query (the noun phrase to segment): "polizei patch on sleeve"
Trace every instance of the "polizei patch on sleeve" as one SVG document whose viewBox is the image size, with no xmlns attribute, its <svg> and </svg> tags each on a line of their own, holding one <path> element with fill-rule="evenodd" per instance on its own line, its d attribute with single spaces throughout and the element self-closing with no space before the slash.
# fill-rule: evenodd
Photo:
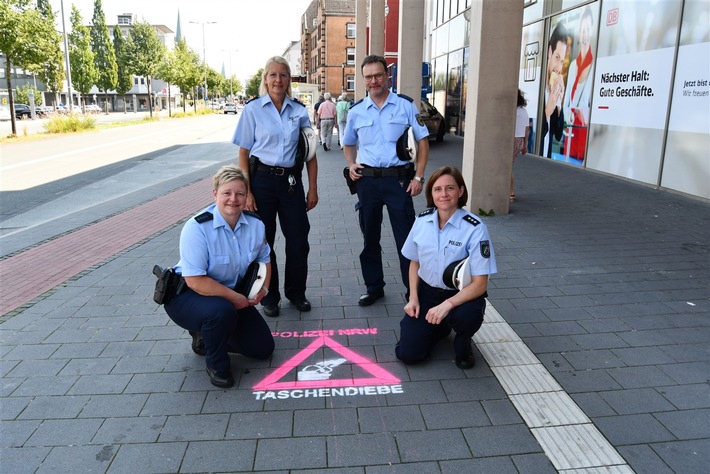
<svg viewBox="0 0 710 474">
<path fill-rule="evenodd" d="M 490 256 L 490 244 L 488 240 L 484 240 L 480 242 L 480 251 L 481 255 L 485 258 L 489 258 Z"/>
</svg>

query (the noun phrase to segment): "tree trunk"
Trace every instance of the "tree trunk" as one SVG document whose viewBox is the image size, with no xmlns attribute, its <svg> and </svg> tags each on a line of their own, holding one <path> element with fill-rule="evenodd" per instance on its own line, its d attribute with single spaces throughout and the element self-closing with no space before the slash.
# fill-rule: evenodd
<svg viewBox="0 0 710 474">
<path fill-rule="evenodd" d="M 14 102 L 12 85 L 11 80 L 11 64 L 10 59 L 6 57 L 6 69 L 7 87 L 9 98 L 9 103 L 11 118 L 11 133 L 16 136 L 17 134 L 16 117 L 14 109 Z"/>
</svg>

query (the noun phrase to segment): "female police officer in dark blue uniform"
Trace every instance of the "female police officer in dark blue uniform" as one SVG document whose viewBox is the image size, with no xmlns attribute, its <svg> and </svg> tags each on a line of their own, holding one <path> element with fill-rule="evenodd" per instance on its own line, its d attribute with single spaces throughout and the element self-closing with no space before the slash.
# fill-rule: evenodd
<svg viewBox="0 0 710 474">
<path fill-rule="evenodd" d="M 409 302 L 404 308 L 406 314 L 400 323 L 401 335 L 395 350 L 398 358 L 408 364 L 422 361 L 428 357 L 434 344 L 453 330 L 455 334 L 454 341 L 455 362 L 459 368 L 466 369 L 473 367 L 474 361 L 471 339 L 483 322 L 488 276 L 497 272 L 495 257 L 486 226 L 478 217 L 462 209 L 467 200 L 467 191 L 461 173 L 455 168 L 443 167 L 433 172 L 425 192 L 429 210 L 420 213 L 402 249 L 402 254 L 411 261 L 409 270 L 410 292 Z M 446 267 L 467 258 L 472 282 L 458 290 L 449 288 L 445 282 Z"/>
<path fill-rule="evenodd" d="M 248 183 L 243 171 L 232 164 L 221 168 L 214 176 L 213 196 L 216 202 L 184 224 L 180 238 L 180 259 L 174 271 L 181 274 L 189 289 L 172 298 L 165 306 L 166 312 L 175 323 L 189 331 L 193 337 L 193 351 L 206 357 L 207 372 L 213 385 L 226 388 L 235 384 L 230 369 L 230 358 L 228 352 L 237 352 L 247 357 L 268 358 L 274 350 L 274 341 L 268 326 L 255 307 L 269 290 L 263 287 L 252 300 L 234 290 L 244 277 L 248 267 L 254 261 L 266 263 L 265 283 L 269 281 L 270 273 L 269 255 L 271 247 L 266 243 L 264 226 L 257 216 L 243 211 L 245 207 Z"/>
<path fill-rule="evenodd" d="M 250 170 L 250 160 L 255 163 L 250 174 L 250 192 L 247 198 L 247 210 L 257 211 L 266 227 L 266 238 L 271 248 L 272 276 L 268 296 L 262 301 L 265 315 L 273 317 L 278 316 L 280 296 L 277 265 L 274 250 L 277 214 L 285 240 L 285 267 L 284 288 L 285 296 L 301 311 L 310 311 L 311 305 L 305 295 L 308 267 L 307 262 L 309 251 L 308 235 L 310 228 L 307 212 L 317 205 L 317 161 L 315 157 L 306 163 L 309 188 L 306 196 L 301 177 L 301 170 L 296 158 L 300 129 L 311 124 L 305 105 L 290 97 L 291 83 L 290 67 L 285 59 L 277 56 L 269 59 L 265 65 L 259 97 L 248 102 L 243 111 L 232 140 L 239 148 L 239 166 L 244 170 Z"/>
</svg>

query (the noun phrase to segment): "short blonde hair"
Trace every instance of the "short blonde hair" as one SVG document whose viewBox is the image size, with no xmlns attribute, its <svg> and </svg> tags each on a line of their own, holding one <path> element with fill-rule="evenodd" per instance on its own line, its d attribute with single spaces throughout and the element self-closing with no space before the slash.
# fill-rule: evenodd
<svg viewBox="0 0 710 474">
<path fill-rule="evenodd" d="M 232 164 L 223 166 L 217 171 L 213 177 L 213 182 L 214 190 L 218 190 L 222 185 L 235 180 L 243 181 L 248 191 L 248 180 L 242 169 Z"/>
<path fill-rule="evenodd" d="M 289 63 L 281 56 L 275 56 L 268 59 L 265 65 L 259 90 L 259 95 L 262 96 L 266 95 L 268 93 L 268 89 L 266 85 L 266 80 L 267 76 L 270 71 L 271 67 L 277 64 L 281 65 L 286 67 L 289 77 L 289 83 L 286 89 L 286 95 L 291 97 L 291 72 Z"/>
</svg>

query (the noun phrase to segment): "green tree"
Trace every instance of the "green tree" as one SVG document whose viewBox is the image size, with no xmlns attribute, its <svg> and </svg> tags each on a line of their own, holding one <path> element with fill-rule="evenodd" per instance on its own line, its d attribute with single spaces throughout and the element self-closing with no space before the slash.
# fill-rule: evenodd
<svg viewBox="0 0 710 474">
<path fill-rule="evenodd" d="M 45 84 L 47 89 L 54 94 L 55 98 L 54 102 L 56 105 L 58 93 L 62 90 L 64 81 L 66 77 L 64 65 L 64 58 L 61 47 L 62 37 L 53 27 L 52 31 L 53 35 L 52 41 L 53 45 L 52 49 L 48 52 L 49 56 L 48 60 L 37 73 L 41 81 Z M 53 26 L 55 22 L 55 15 L 51 7 L 49 0 L 37 0 L 37 9 L 44 18 Z"/>
<path fill-rule="evenodd" d="M 35 105 L 43 105 L 42 95 L 39 90 L 32 85 L 28 83 L 23 86 L 17 87 L 15 91 L 15 95 L 18 103 L 30 104 L 29 95 L 31 92 L 34 96 Z"/>
<path fill-rule="evenodd" d="M 54 25 L 49 23 L 37 10 L 32 7 L 30 0 L 1 0 L 0 5 L 0 48 L 5 58 L 5 75 L 8 91 L 13 91 L 11 68 L 16 67 L 35 72 L 41 69 L 41 65 L 48 62 L 52 48 L 52 32 L 54 32 Z M 15 114 L 11 112 L 11 127 L 13 136 L 17 134 Z M 9 94 L 10 110 L 14 110 L 14 101 L 13 94 Z"/>
<path fill-rule="evenodd" d="M 172 65 L 175 69 L 172 78 L 173 83 L 179 87 L 183 95 L 183 112 L 186 108 L 186 100 L 188 96 L 193 99 L 193 106 L 196 111 L 195 88 L 202 82 L 203 74 L 201 64 L 201 60 L 199 54 L 189 47 L 184 39 L 180 39 L 177 43 L 173 51 L 174 61 Z"/>
<path fill-rule="evenodd" d="M 171 108 L 170 104 L 171 96 L 171 84 L 176 84 L 176 81 L 179 80 L 179 66 L 177 62 L 177 56 L 174 50 L 166 53 L 165 58 L 158 71 L 157 76 L 167 83 L 168 99 L 168 110 L 171 117 Z"/>
<path fill-rule="evenodd" d="M 225 80 L 223 76 L 218 72 L 212 68 L 208 67 L 206 76 L 208 91 L 207 89 L 207 94 L 209 99 L 216 99 L 222 89 L 222 86 Z"/>
<path fill-rule="evenodd" d="M 259 94 L 259 89 L 261 84 L 261 80 L 264 72 L 264 68 L 260 68 L 254 76 L 253 75 L 247 86 L 246 91 L 246 95 L 249 97 L 257 97 Z"/>
<path fill-rule="evenodd" d="M 240 81 L 235 78 L 237 77 L 233 75 L 230 77 L 225 79 L 222 84 L 221 89 L 221 93 L 223 97 L 228 97 L 232 94 L 232 100 L 244 89 Z"/>
<path fill-rule="evenodd" d="M 96 83 L 98 75 L 94 62 L 94 55 L 90 47 L 90 40 L 88 28 L 83 25 L 83 20 L 77 8 L 72 4 L 72 11 L 70 17 L 72 27 L 72 31 L 69 37 L 69 51 L 71 78 L 73 86 L 78 92 L 82 94 L 81 104 L 83 113 L 85 111 L 85 95 L 89 94 L 91 89 Z"/>
<path fill-rule="evenodd" d="M 117 93 L 123 96 L 124 113 L 126 113 L 126 99 L 125 95 L 133 86 L 133 76 L 128 69 L 127 48 L 127 44 L 126 40 L 123 36 L 122 32 L 118 25 L 115 25 L 113 32 L 113 45 L 116 56 L 117 68 L 117 84 L 115 88 Z"/>
<path fill-rule="evenodd" d="M 153 106 L 152 101 L 152 91 L 151 87 L 152 77 L 156 75 L 160 66 L 164 59 L 166 53 L 166 49 L 162 42 L 160 41 L 154 28 L 146 22 L 136 22 L 130 31 L 127 46 L 127 53 L 129 71 L 135 75 L 146 77 L 148 92 L 150 115 L 152 117 Z"/>
<path fill-rule="evenodd" d="M 91 48 L 94 55 L 94 62 L 98 75 L 96 82 L 98 89 L 104 93 L 104 99 L 107 104 L 108 98 L 107 92 L 116 88 L 118 80 L 118 70 L 116 56 L 109 34 L 104 12 L 103 12 L 101 0 L 95 0 L 91 31 L 90 33 L 91 41 Z"/>
</svg>

